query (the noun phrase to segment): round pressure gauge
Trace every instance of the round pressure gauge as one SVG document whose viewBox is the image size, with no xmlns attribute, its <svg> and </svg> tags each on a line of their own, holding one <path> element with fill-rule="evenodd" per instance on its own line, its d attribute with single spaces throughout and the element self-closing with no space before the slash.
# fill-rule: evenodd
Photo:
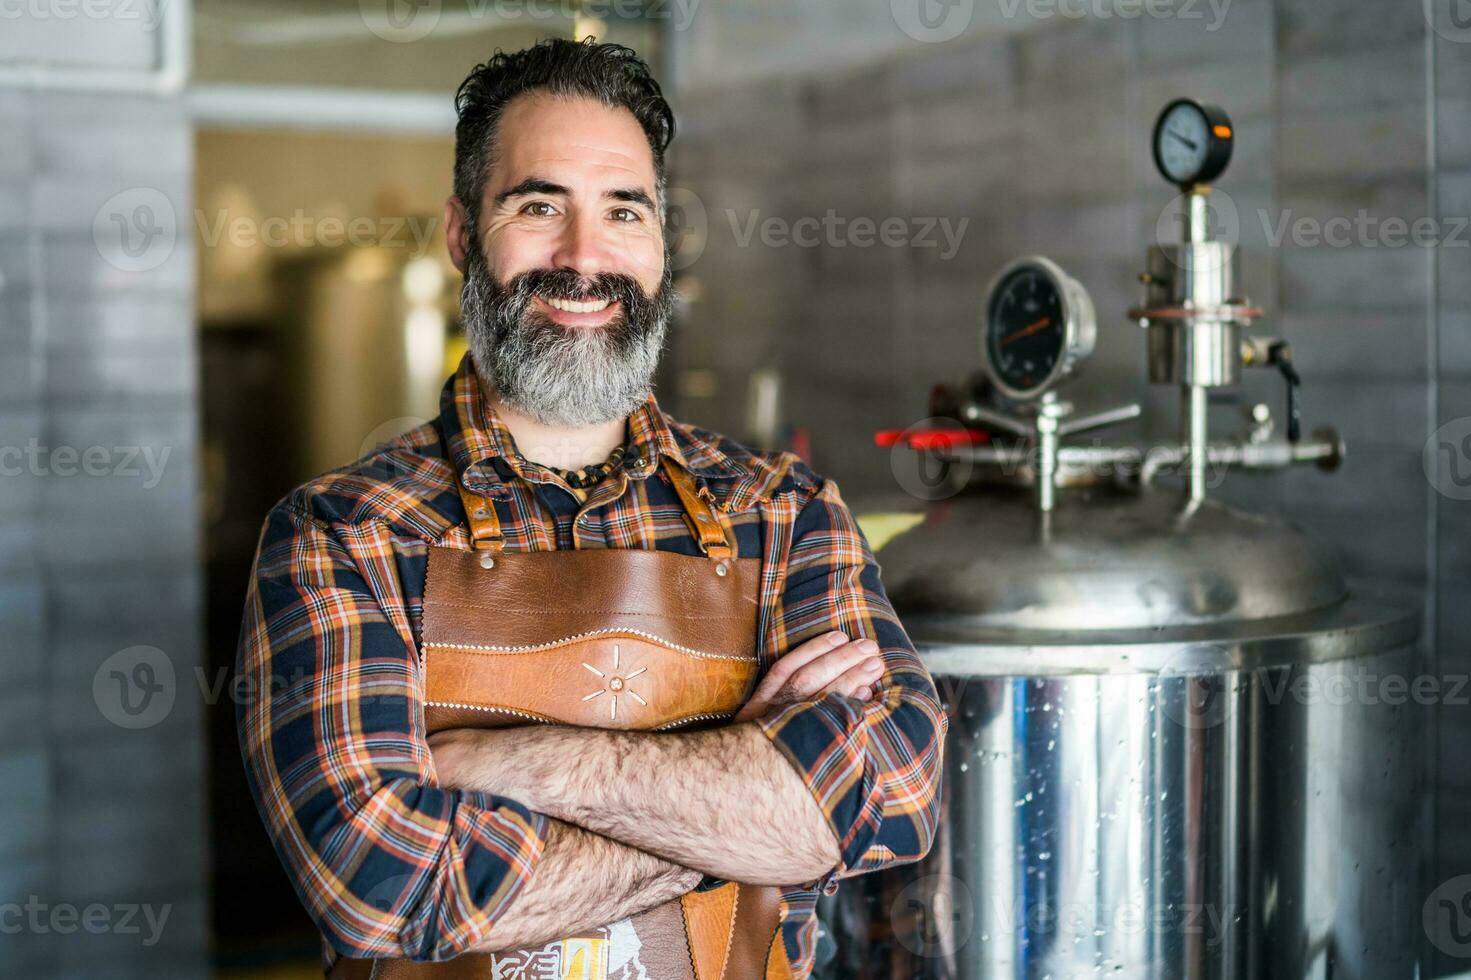
<svg viewBox="0 0 1471 980">
<path fill-rule="evenodd" d="M 1093 350 L 1096 336 L 1096 323 L 1092 301 L 1082 286 L 1051 261 L 1038 255 L 1017 260 L 1006 266 L 993 281 L 988 294 L 981 352 L 986 371 L 997 389 L 1011 398 L 1022 400 L 1036 397 L 1073 372 Z"/>
<path fill-rule="evenodd" d="M 1229 162 L 1233 148 L 1234 132 L 1229 116 L 1217 106 L 1198 103 L 1189 99 L 1177 99 L 1163 109 L 1154 128 L 1153 149 L 1155 162 L 1162 175 L 1170 182 L 1184 188 L 1212 181 L 1221 174 Z"/>
</svg>

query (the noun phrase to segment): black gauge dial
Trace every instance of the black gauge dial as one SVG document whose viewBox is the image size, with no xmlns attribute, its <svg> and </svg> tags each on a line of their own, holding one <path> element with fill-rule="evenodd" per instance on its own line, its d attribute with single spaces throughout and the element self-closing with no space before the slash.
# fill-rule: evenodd
<svg viewBox="0 0 1471 980">
<path fill-rule="evenodd" d="M 1015 269 L 997 285 L 989 304 L 986 343 L 995 378 L 1014 391 L 1029 392 L 1050 378 L 1066 349 L 1066 318 L 1059 286 L 1048 272 L 1039 266 L 1025 264 Z"/>
<path fill-rule="evenodd" d="M 1230 119 L 1220 107 L 1178 98 L 1164 107 L 1156 123 L 1153 139 L 1153 151 L 1157 168 L 1168 181 L 1183 188 L 1213 181 L 1222 173 L 1229 162 L 1234 144 L 1234 132 Z"/>
<path fill-rule="evenodd" d="M 1023 400 L 1036 397 L 1073 372 L 1093 348 L 1096 330 L 1092 303 L 1084 288 L 1053 262 L 1041 256 L 1030 256 L 1011 263 L 999 273 L 990 286 L 982 335 L 982 353 L 987 372 L 998 391 L 1011 398 Z"/>
</svg>

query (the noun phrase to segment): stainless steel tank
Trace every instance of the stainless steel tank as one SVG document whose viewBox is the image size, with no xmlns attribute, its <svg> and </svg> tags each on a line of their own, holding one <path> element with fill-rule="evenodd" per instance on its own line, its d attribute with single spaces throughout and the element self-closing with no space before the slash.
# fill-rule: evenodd
<svg viewBox="0 0 1471 980">
<path fill-rule="evenodd" d="M 1424 693 L 1411 689 L 1419 676 L 1417 607 L 1346 583 L 1298 530 L 1209 500 L 1184 508 L 1176 492 L 1099 486 L 1061 495 L 1051 513 L 1039 513 L 1025 490 L 982 486 L 911 510 L 924 517 L 876 550 L 887 592 L 934 675 L 950 714 L 940 836 L 924 862 L 848 881 L 822 911 L 838 947 L 821 976 L 888 978 L 1358 978 L 1387 980 L 1417 976 L 1420 831 L 1424 818 Z"/>
<path fill-rule="evenodd" d="M 1330 428 L 1302 437 L 1299 375 L 1286 339 L 1245 333 L 1264 313 L 1238 289 L 1236 245 L 1211 237 L 1211 184 L 1229 162 L 1235 129 L 1222 109 L 1178 98 L 1163 109 L 1154 131 L 1155 162 L 1179 192 L 1182 242 L 1148 249 L 1141 305 L 1127 316 L 1147 332 L 1149 380 L 1180 387 L 1180 441 L 1166 446 L 1065 445 L 1068 437 L 1139 418 L 1138 404 L 1077 416 L 1056 388 L 1077 372 L 1099 335 L 1086 291 L 1051 260 L 1033 255 L 1013 261 L 993 280 L 982 329 L 983 379 L 932 391 L 930 414 L 942 427 L 881 434 L 880 445 L 905 444 L 941 466 L 939 482 L 900 478 L 914 495 L 892 508 L 914 519 L 899 534 L 871 535 L 889 598 L 936 679 L 950 715 L 939 835 L 924 862 L 850 880 L 818 909 L 837 944 L 820 948 L 821 977 L 1023 980 L 1398 980 L 1418 977 L 1422 839 L 1429 815 L 1423 765 L 1433 682 L 1419 656 L 1420 606 L 1350 582 L 1296 528 L 1207 499 L 1209 472 L 1311 463 L 1331 470 L 1345 449 Z M 1286 383 L 1285 431 L 1279 433 L 1266 404 L 1252 407 L 1248 431 L 1211 440 L 1210 393 L 1236 385 L 1245 367 L 1274 369 Z M 1158 485 L 1173 469 L 1182 479 L 1174 491 Z M 854 508 L 868 529 L 875 508 Z"/>
</svg>

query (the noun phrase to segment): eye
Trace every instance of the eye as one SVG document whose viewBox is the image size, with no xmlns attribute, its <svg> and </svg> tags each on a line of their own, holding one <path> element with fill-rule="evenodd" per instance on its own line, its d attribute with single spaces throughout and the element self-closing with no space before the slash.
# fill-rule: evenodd
<svg viewBox="0 0 1471 980">
<path fill-rule="evenodd" d="M 522 208 L 522 213 L 539 217 L 550 216 L 556 213 L 555 207 L 550 202 L 544 201 L 531 201 Z"/>
<path fill-rule="evenodd" d="M 612 210 L 611 215 L 616 222 L 628 222 L 643 221 L 642 215 L 634 209 L 625 207 L 620 207 Z"/>
</svg>

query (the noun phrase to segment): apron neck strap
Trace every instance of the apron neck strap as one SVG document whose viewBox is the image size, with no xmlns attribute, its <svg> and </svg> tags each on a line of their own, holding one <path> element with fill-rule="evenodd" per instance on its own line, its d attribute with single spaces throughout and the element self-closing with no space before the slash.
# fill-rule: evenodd
<svg viewBox="0 0 1471 980">
<path fill-rule="evenodd" d="M 723 522 L 709 502 L 698 494 L 693 479 L 689 473 L 670 461 L 668 457 L 661 456 L 660 461 L 682 502 L 686 512 L 686 521 L 705 555 L 713 559 L 722 560 L 733 557 L 734 550 L 726 534 Z"/>
<path fill-rule="evenodd" d="M 464 509 L 474 550 L 498 554 L 502 551 L 504 543 L 502 530 L 493 503 L 489 497 L 473 492 L 465 487 L 462 476 L 457 475 L 456 484 Z"/>
<path fill-rule="evenodd" d="M 734 557 L 734 550 L 719 515 L 706 499 L 700 496 L 689 473 L 661 456 L 661 465 L 679 496 L 686 512 L 686 522 L 704 554 L 717 561 Z M 491 498 L 467 489 L 460 477 L 456 482 L 465 513 L 474 550 L 498 554 L 504 549 L 503 533 Z"/>
</svg>

